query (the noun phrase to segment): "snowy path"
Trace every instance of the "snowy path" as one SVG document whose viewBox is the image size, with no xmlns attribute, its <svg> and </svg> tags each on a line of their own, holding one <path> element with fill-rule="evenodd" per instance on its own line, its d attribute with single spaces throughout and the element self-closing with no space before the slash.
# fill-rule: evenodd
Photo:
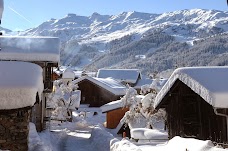
<svg viewBox="0 0 228 151">
<path fill-rule="evenodd" d="M 109 151 L 110 149 L 109 144 L 109 140 L 107 143 L 107 138 L 105 137 L 102 139 L 97 140 L 96 138 L 101 137 L 103 133 L 103 129 L 100 129 L 98 125 L 101 125 L 98 123 L 102 123 L 106 120 L 105 119 L 106 116 L 102 114 L 99 108 L 90 108 L 91 113 L 87 111 L 87 115 L 85 119 L 83 116 L 79 116 L 78 112 L 82 112 L 81 111 L 73 112 L 73 122 L 60 123 L 55 121 L 52 121 L 50 125 L 51 125 L 50 129 L 51 135 L 49 136 L 50 140 L 46 142 L 51 142 L 52 145 L 53 151 L 95 151 L 93 150 L 102 151 Z M 95 116 L 93 115 L 95 111 L 98 112 L 99 116 L 97 115 Z M 94 134 L 94 130 L 96 131 L 95 136 Z M 87 109 L 81 109 L 84 111 Z M 93 136 L 90 134 L 93 133 Z"/>
<path fill-rule="evenodd" d="M 76 130 L 68 132 L 66 137 L 63 143 L 63 147 L 64 151 L 92 151 L 93 149 L 93 147 L 91 145 L 90 139 L 89 139 L 91 135 L 91 130 L 85 130 L 79 129 L 81 130 Z"/>
<path fill-rule="evenodd" d="M 92 147 L 90 136 L 91 138 L 92 127 L 89 126 L 86 121 L 82 120 L 83 121 L 68 123 L 64 123 L 56 125 L 52 125 L 51 131 L 54 138 L 58 138 L 58 149 L 55 151 L 93 151 L 94 149 L 93 145 Z"/>
</svg>

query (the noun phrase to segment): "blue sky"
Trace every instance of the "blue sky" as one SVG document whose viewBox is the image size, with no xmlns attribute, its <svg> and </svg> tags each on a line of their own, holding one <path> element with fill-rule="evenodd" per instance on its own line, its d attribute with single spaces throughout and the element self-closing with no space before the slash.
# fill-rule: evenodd
<svg viewBox="0 0 228 151">
<path fill-rule="evenodd" d="M 90 16 L 93 12 L 97 12 L 101 14 L 106 15 L 104 14 L 113 15 L 118 14 L 124 11 L 135 11 L 151 13 L 160 13 L 178 10 L 187 9 L 197 8 L 208 9 L 213 9 L 227 11 L 228 8 L 226 4 L 226 0 L 60 0 L 4 0 L 4 9 L 2 21 L 2 27 L 7 28 L 13 30 L 22 30 L 38 26 L 39 24 L 52 18 L 58 19 L 64 17 L 69 13 L 73 13 L 84 16 Z"/>
</svg>

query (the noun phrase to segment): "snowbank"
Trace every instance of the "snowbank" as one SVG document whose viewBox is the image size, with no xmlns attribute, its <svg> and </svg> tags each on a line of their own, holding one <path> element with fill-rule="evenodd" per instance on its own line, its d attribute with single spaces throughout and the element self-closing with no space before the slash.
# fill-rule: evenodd
<svg viewBox="0 0 228 151">
<path fill-rule="evenodd" d="M 111 145 L 111 151 L 224 151 L 227 149 L 224 149 L 214 146 L 212 142 L 207 140 L 208 141 L 204 141 L 191 138 L 182 138 L 178 136 L 176 136 L 167 143 L 159 144 L 148 143 L 144 144 L 139 144 L 128 139 L 124 139 L 120 141 L 116 141 L 112 144 Z"/>
<path fill-rule="evenodd" d="M 91 134 L 91 138 L 90 139 L 94 147 L 98 150 L 109 151 L 110 149 L 110 144 L 112 139 L 113 141 L 114 137 L 114 136 L 110 133 L 105 130 L 101 124 L 100 126 L 98 126 L 94 127 Z"/>
<path fill-rule="evenodd" d="M 168 140 L 168 136 L 167 132 L 163 131 L 156 130 L 156 129 L 140 128 L 133 128 L 135 129 L 131 129 L 131 137 L 135 139 L 145 139 L 149 140 L 153 139 L 158 140 L 160 139 L 165 140 L 163 139 Z"/>
<path fill-rule="evenodd" d="M 33 123 L 29 123 L 29 143 L 28 148 L 29 146 L 29 151 L 54 151 L 51 148 L 51 146 L 49 146 L 50 144 L 49 145 L 45 144 L 41 141 L 40 137 L 37 132 L 36 129 L 35 125 Z"/>
<path fill-rule="evenodd" d="M 119 141 L 115 139 L 113 139 L 111 144 L 110 145 L 110 151 L 142 151 L 139 147 L 134 144 L 127 138 L 124 138 L 120 141 Z"/>
<path fill-rule="evenodd" d="M 24 62 L 14 61 L 1 61 L 0 64 L 0 72 L 1 70 L 0 79 L 0 109 L 13 109 L 26 107 L 31 106 L 33 106 L 36 101 L 36 97 L 38 93 L 40 98 L 43 91 L 43 83 L 42 68 L 36 64 Z"/>
</svg>

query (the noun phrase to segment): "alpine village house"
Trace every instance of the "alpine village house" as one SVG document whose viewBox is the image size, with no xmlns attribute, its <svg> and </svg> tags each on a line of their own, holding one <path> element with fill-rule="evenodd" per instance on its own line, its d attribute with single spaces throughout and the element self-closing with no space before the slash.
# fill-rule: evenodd
<svg viewBox="0 0 228 151">
<path fill-rule="evenodd" d="M 60 59 L 59 50 L 60 46 L 60 42 L 58 38 L 50 37 L 13 37 L 1 36 L 0 39 L 1 48 L 0 55 L 0 95 L 0 140 L 0 149 L 15 151 L 23 151 L 28 150 L 28 144 L 29 122 L 33 122 L 36 126 L 37 131 L 42 131 L 45 127 L 45 103 L 47 94 L 51 92 L 53 84 L 52 79 L 53 67 L 57 67 Z"/>
<path fill-rule="evenodd" d="M 167 115 L 167 124 L 169 139 L 171 139 L 175 136 L 187 137 L 191 137 L 203 140 L 211 140 L 214 142 L 222 144 L 227 144 L 228 138 L 228 100 L 228 79 L 227 81 L 228 73 L 228 66 L 222 67 L 188 67 L 176 69 L 169 79 L 158 94 L 155 100 L 155 109 L 165 108 Z"/>
</svg>

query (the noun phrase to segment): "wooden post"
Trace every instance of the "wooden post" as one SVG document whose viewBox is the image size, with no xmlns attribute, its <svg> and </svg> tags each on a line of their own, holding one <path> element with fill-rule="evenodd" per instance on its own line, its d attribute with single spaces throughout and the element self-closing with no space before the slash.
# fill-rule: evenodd
<svg viewBox="0 0 228 151">
<path fill-rule="evenodd" d="M 124 138 L 128 137 L 126 136 L 126 132 L 124 130 L 123 134 L 123 138 Z"/>
</svg>

